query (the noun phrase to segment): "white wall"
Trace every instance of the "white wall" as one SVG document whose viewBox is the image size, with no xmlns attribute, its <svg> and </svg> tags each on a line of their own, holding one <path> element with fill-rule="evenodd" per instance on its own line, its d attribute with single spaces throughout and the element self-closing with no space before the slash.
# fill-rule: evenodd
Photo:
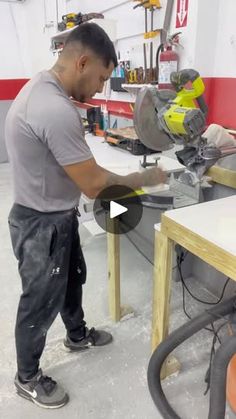
<svg viewBox="0 0 236 419">
<path fill-rule="evenodd" d="M 215 60 L 216 52 L 218 49 L 217 37 L 217 33 L 219 25 L 222 25 L 221 18 L 219 11 L 219 7 L 221 2 L 228 3 L 223 0 L 214 0 L 214 7 L 212 7 L 212 0 L 207 0 L 201 1 L 198 1 L 198 8 L 196 17 L 195 21 L 197 25 L 195 29 L 196 42 L 195 47 L 195 54 L 194 67 L 205 77 L 212 77 L 215 72 Z"/>
<path fill-rule="evenodd" d="M 0 32 L 1 65 L 0 68 L 0 79 L 9 79 L 30 77 L 42 69 L 50 67 L 57 57 L 53 56 L 50 50 L 50 37 L 56 33 L 56 25 L 57 21 L 56 10 L 56 0 L 28 0 L 27 2 L 20 4 L 0 2 L 0 15 L 1 19 Z M 65 0 L 58 0 L 59 12 L 59 19 L 66 11 L 66 4 Z M 52 21 L 52 27 L 46 26 Z"/>
<path fill-rule="evenodd" d="M 1 56 L 0 75 L 0 79 L 7 79 L 28 77 L 31 71 L 31 61 L 29 55 L 28 40 L 27 36 L 24 9 L 22 5 L 0 2 L 0 18 L 1 22 L 0 27 L 0 46 Z"/>
<path fill-rule="evenodd" d="M 29 48 L 28 52 L 31 59 L 31 76 L 41 70 L 52 66 L 55 58 L 50 50 L 50 37 L 55 34 L 57 18 L 56 13 L 56 4 L 55 0 L 28 0 L 23 6 L 26 19 L 28 23 L 27 28 L 29 44 Z M 65 5 L 64 0 L 60 4 L 59 15 L 61 16 L 65 11 Z M 52 26 L 47 28 L 47 25 L 52 21 Z"/>
<path fill-rule="evenodd" d="M 0 70 L 0 78 L 15 78 L 30 77 L 42 69 L 50 67 L 57 57 L 50 52 L 50 37 L 56 33 L 57 16 L 56 11 L 56 0 L 28 0 L 22 4 L 0 2 L 0 14 L 1 18 L 0 33 L 1 63 Z M 189 0 L 188 26 L 181 29 L 180 41 L 184 48 L 178 50 L 180 57 L 180 68 L 192 67 L 197 69 L 202 76 L 235 77 L 236 73 L 236 27 L 235 23 L 236 9 L 236 0 Z M 60 21 L 62 14 L 69 12 L 103 12 L 106 18 L 114 19 L 118 22 L 117 29 L 117 39 L 116 48 L 120 53 L 122 59 L 129 57 L 134 67 L 143 65 L 143 53 L 144 11 L 142 7 L 133 11 L 134 2 L 121 0 L 58 0 L 58 13 Z M 167 0 L 161 0 L 162 9 L 154 12 L 154 28 L 162 27 Z M 178 31 L 175 27 L 177 0 L 175 0 L 170 33 Z M 154 40 L 154 52 L 158 46 L 160 40 L 158 35 Z"/>
<path fill-rule="evenodd" d="M 236 77 L 236 21 L 235 23 L 236 15 L 236 0 L 219 0 L 219 18 L 217 27 L 216 46 L 217 46 L 215 56 L 214 71 L 213 76 L 220 77 Z"/>
</svg>

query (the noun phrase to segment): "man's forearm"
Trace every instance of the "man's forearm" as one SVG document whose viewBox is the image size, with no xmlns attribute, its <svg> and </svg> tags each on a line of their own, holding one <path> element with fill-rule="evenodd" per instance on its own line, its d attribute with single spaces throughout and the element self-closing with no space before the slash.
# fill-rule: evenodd
<svg viewBox="0 0 236 419">
<path fill-rule="evenodd" d="M 140 189 L 143 185 L 143 181 L 142 178 L 141 173 L 137 172 L 134 172 L 128 175 L 124 176 L 118 175 L 105 169 L 103 169 L 104 175 L 104 182 L 105 188 L 112 186 L 119 185 L 125 186 L 130 188 L 134 190 Z"/>
<path fill-rule="evenodd" d="M 122 186 L 127 187 L 133 190 L 137 190 L 144 186 L 153 186 L 165 182 L 166 178 L 165 173 L 161 169 L 157 168 L 147 169 L 142 172 L 134 172 L 128 175 L 124 176 L 118 175 L 105 169 L 100 166 L 100 175 L 98 179 L 97 178 L 97 183 L 98 193 L 110 187 L 115 186 Z M 118 190 L 118 189 L 114 192 L 119 192 L 122 197 L 122 189 Z"/>
<path fill-rule="evenodd" d="M 127 187 L 133 190 L 137 190 L 144 186 L 153 186 L 165 182 L 166 178 L 166 174 L 159 168 L 155 167 L 156 168 L 147 169 L 141 172 L 135 172 L 125 176 L 115 174 L 98 165 L 94 159 L 90 159 L 84 162 L 68 165 L 63 167 L 68 176 L 70 177 L 83 193 L 92 199 L 96 198 L 103 190 L 116 185 Z M 120 188 L 119 192 L 122 197 L 122 188 Z M 127 194 L 127 190 L 123 192 Z"/>
</svg>

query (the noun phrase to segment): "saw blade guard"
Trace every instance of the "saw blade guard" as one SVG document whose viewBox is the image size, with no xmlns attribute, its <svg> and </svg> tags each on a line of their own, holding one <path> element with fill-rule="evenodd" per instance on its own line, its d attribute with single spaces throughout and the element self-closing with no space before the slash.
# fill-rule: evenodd
<svg viewBox="0 0 236 419">
<path fill-rule="evenodd" d="M 162 108 L 166 105 L 168 101 L 176 98 L 176 92 L 169 90 L 158 90 L 154 87 L 146 86 L 141 88 L 136 99 L 134 111 L 134 126 L 139 139 L 146 147 L 156 151 L 163 151 L 171 149 L 174 145 L 174 141 L 170 138 L 160 125 L 158 114 Z"/>
</svg>

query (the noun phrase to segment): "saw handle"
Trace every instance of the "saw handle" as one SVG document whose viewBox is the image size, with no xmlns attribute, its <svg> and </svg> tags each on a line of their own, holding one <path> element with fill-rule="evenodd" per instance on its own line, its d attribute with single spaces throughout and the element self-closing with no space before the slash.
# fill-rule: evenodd
<svg viewBox="0 0 236 419">
<path fill-rule="evenodd" d="M 180 98 L 182 106 L 190 106 L 191 101 L 195 99 L 201 111 L 203 112 L 204 116 L 206 116 L 208 109 L 203 94 L 205 87 L 203 82 L 199 74 L 196 70 L 192 69 L 185 69 L 178 72 L 173 72 L 170 79 L 172 84 L 176 91 L 179 98 Z M 185 88 L 185 87 L 189 82 L 193 85 L 191 89 Z M 187 102 L 190 100 L 190 103 Z"/>
<path fill-rule="evenodd" d="M 206 117 L 208 110 L 208 108 L 204 98 L 202 94 L 201 96 L 197 97 L 196 100 L 200 109 Z"/>
<path fill-rule="evenodd" d="M 181 91 L 185 85 L 189 82 L 193 82 L 200 77 L 199 73 L 196 70 L 192 69 L 186 69 L 176 72 L 172 72 L 170 78 L 170 80 L 172 84 L 177 92 Z"/>
</svg>

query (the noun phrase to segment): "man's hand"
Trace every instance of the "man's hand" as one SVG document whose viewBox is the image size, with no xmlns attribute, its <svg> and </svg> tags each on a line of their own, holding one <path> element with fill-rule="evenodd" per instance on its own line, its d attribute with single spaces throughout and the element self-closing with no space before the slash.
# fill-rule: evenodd
<svg viewBox="0 0 236 419">
<path fill-rule="evenodd" d="M 141 178 L 142 186 L 155 186 L 159 184 L 165 183 L 167 177 L 166 173 L 160 168 L 156 167 L 155 168 L 147 169 L 143 172 L 141 174 Z"/>
</svg>

